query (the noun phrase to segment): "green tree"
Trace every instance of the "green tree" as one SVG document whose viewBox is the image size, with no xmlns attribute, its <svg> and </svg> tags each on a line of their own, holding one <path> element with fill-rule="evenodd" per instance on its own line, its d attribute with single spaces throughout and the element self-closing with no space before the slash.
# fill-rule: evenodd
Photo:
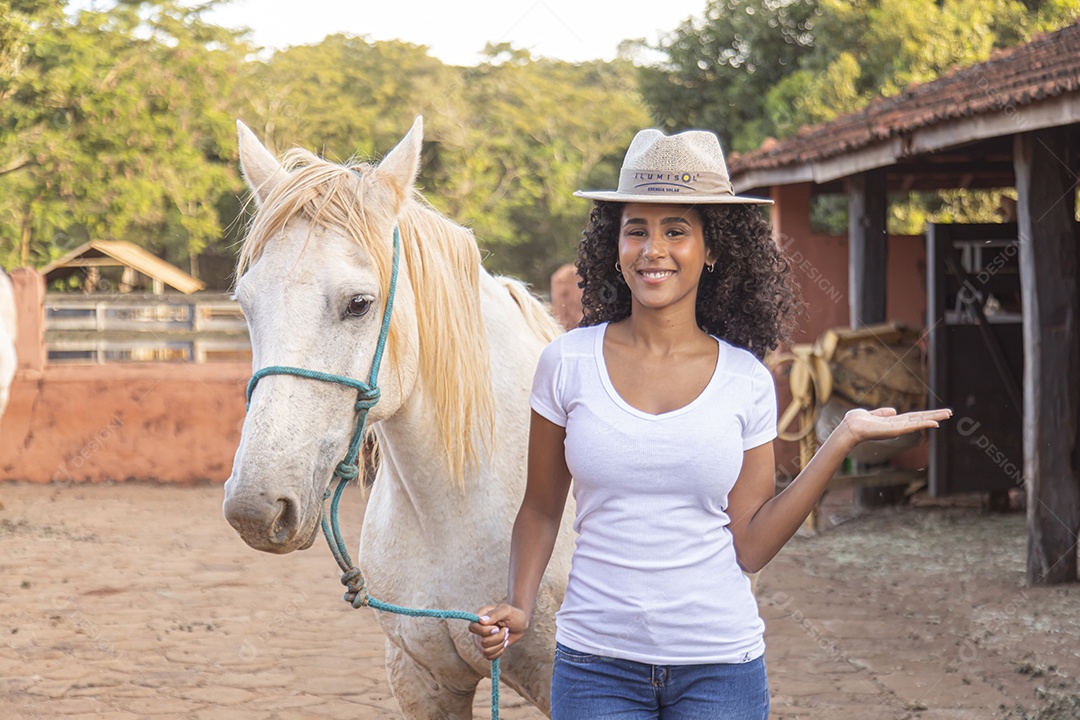
<svg viewBox="0 0 1080 720">
<path fill-rule="evenodd" d="M 532 59 L 527 52 L 501 45 L 488 48 L 488 61 L 464 72 L 461 85 L 466 111 L 457 124 L 446 128 L 449 115 L 439 123 L 443 174 L 439 185 L 451 189 L 442 202 L 451 215 L 471 225 L 488 254 L 487 266 L 499 272 L 521 276 L 545 288 L 552 271 L 572 258 L 591 205 L 571 194 L 584 187 L 615 187 L 623 152 L 636 131 L 649 125 L 649 117 L 635 87 L 633 66 L 624 61 L 574 64 L 550 59 Z"/>
<path fill-rule="evenodd" d="M 656 123 L 670 131 L 694 127 L 711 129 L 719 135 L 725 150 L 746 151 L 755 148 L 771 130 L 765 109 L 766 95 L 779 81 L 797 70 L 801 61 L 813 51 L 821 13 L 817 0 L 709 0 L 702 19 L 690 18 L 662 39 L 657 48 L 665 58 L 658 66 L 640 68 L 641 91 L 652 108 Z"/>
<path fill-rule="evenodd" d="M 802 125 L 822 122 L 859 109 L 876 97 L 895 95 L 911 84 L 932 81 L 953 67 L 986 61 L 994 50 L 1028 41 L 1035 33 L 1059 29 L 1076 21 L 1080 11 L 1079 0 L 783 0 L 710 0 L 702 19 L 689 18 L 656 47 L 665 57 L 659 66 L 642 68 L 642 90 L 658 123 L 667 128 L 703 127 L 716 130 L 733 150 L 746 151 L 756 148 L 767 138 L 792 136 Z"/>
<path fill-rule="evenodd" d="M 374 158 L 377 152 L 387 152 L 401 137 L 418 114 L 424 114 L 436 104 L 453 77 L 451 69 L 429 55 L 425 47 L 401 41 L 371 42 L 364 37 L 336 34 L 314 45 L 290 47 L 274 54 L 267 62 L 255 65 L 241 90 L 245 105 L 245 119 L 273 152 L 279 153 L 293 146 L 305 147 L 332 160 L 343 161 L 351 157 Z"/>
<path fill-rule="evenodd" d="M 802 58 L 799 68 L 769 89 L 766 105 L 771 127 L 768 134 L 779 137 L 791 135 L 802 125 L 827 121 L 837 116 L 860 109 L 876 97 L 896 95 L 911 84 L 932 81 L 952 68 L 986 61 L 994 50 L 1029 41 L 1035 32 L 1059 29 L 1075 21 L 1080 11 L 1080 0 L 1057 0 L 1030 11 L 1020 0 L 880 0 L 876 2 L 845 0 L 818 0 L 821 13 L 813 50 Z"/>
<path fill-rule="evenodd" d="M 418 113 L 425 117 L 424 158 L 418 186 L 434 206 L 475 232 L 490 270 L 521 276 L 545 288 L 552 269 L 571 258 L 590 204 L 572 197 L 572 191 L 592 183 L 614 183 L 621 154 L 635 131 L 649 124 L 648 115 L 635 88 L 634 68 L 627 62 L 574 64 L 530 57 L 528 52 L 503 45 L 489 47 L 488 60 L 475 67 L 450 67 L 431 57 L 424 47 L 396 41 L 374 42 L 361 37 L 334 35 L 317 44 L 279 51 L 257 70 L 243 90 L 253 126 L 277 154 L 297 144 L 339 161 L 356 154 L 366 158 L 393 147 Z"/>
<path fill-rule="evenodd" d="M 0 0 L 0 103 L 7 94 L 18 72 L 26 59 L 29 41 L 39 26 L 62 16 L 63 6 L 49 0 Z"/>
<path fill-rule="evenodd" d="M 1075 22 L 1080 12 L 1079 0 L 710 0 L 703 20 L 688 20 L 659 44 L 666 61 L 656 68 L 641 68 L 643 91 L 658 122 L 672 129 L 697 126 L 716 130 L 736 151 L 755 150 L 768 137 L 789 137 L 803 126 L 825 122 L 863 108 L 875 98 L 896 95 L 912 84 L 933 81 L 954 67 L 986 61 L 994 50 L 1029 41 L 1035 33 L 1059 29 Z M 952 218 L 967 220 L 991 220 L 1000 195 L 959 191 L 945 194 L 917 193 L 893 203 L 888 226 L 895 232 L 920 232 L 927 219 Z M 828 201 L 815 215 L 836 232 L 843 232 L 844 219 Z"/>
<path fill-rule="evenodd" d="M 210 4 L 190 7 L 174 1 L 136 2 L 128 0 L 101 11 L 83 11 L 72 17 L 56 12 L 32 27 L 25 41 L 24 61 L 17 67 L 0 107 L 0 127 L 6 128 L 0 166 L 10 170 L 0 178 L 0 211 L 16 221 L 0 226 L 0 257 L 23 265 L 44 263 L 83 238 L 127 239 L 168 255 L 175 263 L 191 260 L 222 237 L 222 223 L 215 206 L 222 194 L 239 192 L 230 95 L 250 47 L 231 31 L 204 22 L 200 16 Z"/>
<path fill-rule="evenodd" d="M 0 0 L 0 183 L 6 183 L 17 192 L 9 191 L 9 195 L 24 197 L 28 194 L 13 176 L 32 162 L 29 152 L 17 142 L 21 131 L 33 124 L 36 113 L 34 108 L 23 106 L 12 99 L 18 90 L 23 68 L 32 58 L 31 48 L 35 38 L 54 22 L 63 17 L 62 8 L 46 0 Z M 28 239 L 32 228 L 33 214 L 12 204 L 0 202 L 0 217 L 6 218 L 0 224 L 0 238 L 6 235 L 10 238 Z M 10 264 L 11 258 L 4 255 L 0 244 L 0 264 Z"/>
</svg>

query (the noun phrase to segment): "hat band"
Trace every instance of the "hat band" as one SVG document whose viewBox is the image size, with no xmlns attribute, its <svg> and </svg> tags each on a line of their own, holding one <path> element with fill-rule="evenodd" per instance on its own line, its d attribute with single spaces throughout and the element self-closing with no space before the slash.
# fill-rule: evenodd
<svg viewBox="0 0 1080 720">
<path fill-rule="evenodd" d="M 641 170 L 623 169 L 620 174 L 618 192 L 622 194 L 640 195 L 644 197 L 680 195 L 693 196 L 711 196 L 734 195 L 732 186 L 727 176 L 712 172 L 664 172 Z"/>
</svg>

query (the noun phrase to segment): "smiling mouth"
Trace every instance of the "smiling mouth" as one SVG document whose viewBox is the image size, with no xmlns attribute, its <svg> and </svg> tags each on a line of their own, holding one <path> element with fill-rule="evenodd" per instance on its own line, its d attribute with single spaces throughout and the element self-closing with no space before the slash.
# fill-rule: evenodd
<svg viewBox="0 0 1080 720">
<path fill-rule="evenodd" d="M 652 280 L 657 281 L 665 279 L 676 272 L 673 270 L 645 269 L 636 271 L 640 276 L 647 280 Z"/>
</svg>

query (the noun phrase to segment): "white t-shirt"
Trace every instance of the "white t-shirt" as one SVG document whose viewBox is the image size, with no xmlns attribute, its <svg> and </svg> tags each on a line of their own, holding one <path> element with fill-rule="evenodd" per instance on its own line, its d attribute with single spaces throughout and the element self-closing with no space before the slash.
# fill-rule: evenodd
<svg viewBox="0 0 1080 720">
<path fill-rule="evenodd" d="M 750 585 L 737 563 L 726 510 L 728 494 L 740 472 L 744 451 L 776 438 L 775 386 L 771 374 L 751 353 L 720 340 L 717 367 L 703 392 L 686 406 L 656 416 L 627 404 L 613 388 L 603 356 L 605 324 L 572 330 L 553 341 L 541 354 L 529 403 L 538 414 L 566 429 L 565 453 L 576 504 L 574 528 L 578 535 L 566 594 L 557 618 L 556 641 L 584 652 L 654 664 L 744 663 L 764 654 L 763 626 Z"/>
</svg>

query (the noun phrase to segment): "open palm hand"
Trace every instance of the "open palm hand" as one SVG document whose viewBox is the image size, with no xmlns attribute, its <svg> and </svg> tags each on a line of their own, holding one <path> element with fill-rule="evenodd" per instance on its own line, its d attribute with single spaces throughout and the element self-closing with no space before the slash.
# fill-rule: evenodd
<svg viewBox="0 0 1080 720">
<path fill-rule="evenodd" d="M 894 408 L 879 408 L 874 410 L 854 409 L 846 413 L 841 426 L 853 446 L 869 440 L 882 440 L 894 438 L 909 433 L 939 426 L 940 422 L 949 419 L 952 415 L 952 409 L 938 409 L 897 414 Z"/>
</svg>

